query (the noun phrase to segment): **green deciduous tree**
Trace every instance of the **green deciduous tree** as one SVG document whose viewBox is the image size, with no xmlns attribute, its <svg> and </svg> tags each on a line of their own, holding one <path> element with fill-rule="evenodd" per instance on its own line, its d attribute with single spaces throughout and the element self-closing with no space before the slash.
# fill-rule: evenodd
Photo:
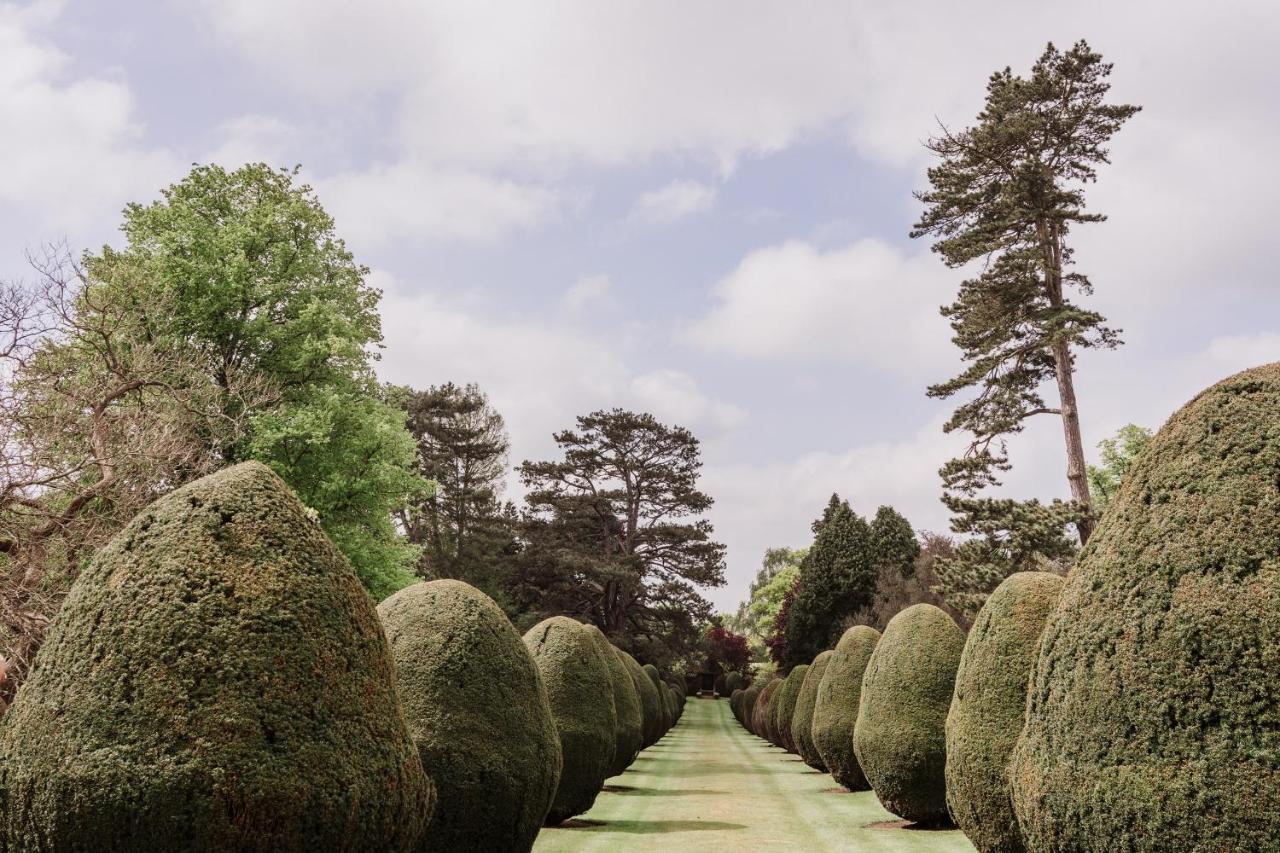
<svg viewBox="0 0 1280 853">
<path fill-rule="evenodd" d="M 712 506 L 712 498 L 696 488 L 701 466 L 698 440 L 687 429 L 660 424 L 653 416 L 616 409 L 578 416 L 577 427 L 553 436 L 564 454 L 562 460 L 523 463 L 518 470 L 527 489 L 526 549 L 522 555 L 518 594 L 522 607 L 534 613 L 566 613 L 597 625 L 608 637 L 643 659 L 668 661 L 689 652 L 698 639 L 698 627 L 711 616 L 710 606 L 697 588 L 724 584 L 724 546 L 712 539 L 712 524 L 702 515 Z"/>
<path fill-rule="evenodd" d="M 199 166 L 150 205 L 131 204 L 125 210 L 123 250 L 108 248 L 85 259 L 87 274 L 130 314 L 129 331 L 135 341 L 181 346 L 221 393 L 220 408 L 226 419 L 242 418 L 244 402 L 233 391 L 238 376 L 252 375 L 277 390 L 279 401 L 265 411 L 252 413 L 248 433 L 240 442 L 220 445 L 226 461 L 255 458 L 271 465 L 320 516 L 321 523 L 347 555 L 370 592 L 381 597 L 410 581 L 417 550 L 395 532 L 389 516 L 425 486 L 414 470 L 414 448 L 400 412 L 382 399 L 371 365 L 382 334 L 376 308 L 381 294 L 366 282 L 367 270 L 355 261 L 310 187 L 295 182 L 296 172 L 253 163 L 231 172 L 217 166 Z"/>
<path fill-rule="evenodd" d="M 1133 462 L 1147 445 L 1154 434 L 1152 430 L 1132 424 L 1127 424 L 1119 429 L 1114 436 L 1099 442 L 1100 465 L 1088 465 L 1089 487 L 1095 509 L 1100 513 L 1109 503 L 1119 489 L 1120 484 Z"/>
<path fill-rule="evenodd" d="M 945 129 L 927 145 L 941 161 L 929 169 L 930 190 L 916 194 L 926 207 L 911 236 L 934 236 L 933 248 L 951 268 L 982 261 L 975 274 L 962 282 L 957 300 L 943 309 L 968 367 L 955 378 L 929 388 L 930 396 L 945 398 L 976 388 L 977 396 L 957 407 L 945 430 L 965 430 L 973 437 L 967 453 L 942 468 L 946 504 L 957 515 L 956 532 L 1006 530 L 1022 544 L 1058 541 L 1044 529 L 1057 524 L 1075 524 L 1081 542 L 1087 541 L 1093 522 L 1074 383 L 1075 353 L 1083 349 L 1116 347 L 1120 338 L 1101 315 L 1074 302 L 1070 293 L 1091 294 L 1092 282 L 1075 268 L 1068 238 L 1074 225 L 1104 221 L 1104 216 L 1086 209 L 1084 188 L 1097 178 L 1097 167 L 1108 162 L 1108 141 L 1140 107 L 1108 103 L 1110 66 L 1082 40 L 1065 53 L 1050 44 L 1025 79 L 1006 69 L 990 76 L 984 108 L 974 126 L 958 132 Z M 1004 441 L 1041 413 L 1059 416 L 1065 436 L 1067 481 L 1074 507 L 978 499 L 975 493 L 995 484 L 1010 465 Z M 1041 388 L 1050 381 L 1056 385 L 1057 405 L 1047 403 Z M 1011 528 L 1029 522 L 1038 532 L 1022 536 Z"/>
<path fill-rule="evenodd" d="M 767 549 L 760 568 L 750 586 L 747 599 L 741 602 L 736 613 L 726 621 L 731 629 L 746 636 L 754 657 L 760 661 L 768 656 L 766 642 L 773 632 L 778 611 L 787 592 L 791 590 L 799 576 L 799 566 L 808 549 L 793 549 L 778 547 Z"/>
</svg>

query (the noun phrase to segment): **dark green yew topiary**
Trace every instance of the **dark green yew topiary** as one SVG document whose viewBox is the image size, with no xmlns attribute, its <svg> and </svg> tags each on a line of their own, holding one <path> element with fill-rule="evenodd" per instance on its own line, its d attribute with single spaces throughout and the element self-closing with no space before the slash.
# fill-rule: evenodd
<svg viewBox="0 0 1280 853">
<path fill-rule="evenodd" d="M 441 580 L 409 586 L 384 600 L 378 608 L 396 666 L 398 693 L 409 728 L 428 774 L 435 780 L 438 798 L 436 812 L 419 849 L 423 851 L 530 851 L 557 789 L 561 768 L 560 745 L 545 686 L 529 652 L 501 609 L 485 594 L 458 580 Z"/>
<path fill-rule="evenodd" d="M 1042 634 L 1030 683 L 1026 722 L 1010 768 L 1014 805 L 1028 850 L 1038 851 L 1280 851 L 1280 531 L 1280 363 L 1242 372 L 1204 391 L 1171 418 L 1133 464 L 1066 583 Z"/>
<path fill-rule="evenodd" d="M 616 722 L 608 665 L 581 623 L 567 617 L 555 616 L 538 623 L 525 634 L 523 639 L 539 669 L 547 691 L 561 746 L 562 771 L 559 785 L 545 825 L 555 825 L 590 809 L 610 770 L 616 741 Z"/>
<path fill-rule="evenodd" d="M 947 800 L 953 819 L 982 853 L 1020 853 L 1024 848 L 1010 799 L 1008 771 L 1011 753 L 1024 721 L 1028 678 L 1044 624 L 1062 588 L 1063 578 L 1044 572 L 1022 572 L 1011 575 L 988 597 L 969 633 L 958 668 L 946 729 L 946 768 Z"/>
<path fill-rule="evenodd" d="M 798 751 L 792 736 L 792 722 L 800 690 L 809 668 L 809 664 L 800 664 L 792 669 L 784 681 L 775 706 L 775 728 L 776 744 L 793 753 Z"/>
<path fill-rule="evenodd" d="M 858 716 L 864 671 L 880 638 L 879 632 L 867 626 L 855 626 L 845 631 L 833 652 L 818 687 L 812 725 L 812 736 L 815 747 L 828 771 L 836 782 L 852 791 L 866 790 L 870 787 L 858 763 L 853 747 L 853 732 Z"/>
<path fill-rule="evenodd" d="M 745 680 L 739 671 L 731 671 L 725 675 L 725 695 L 731 696 L 734 690 L 746 687 Z"/>
<path fill-rule="evenodd" d="M 639 698 L 642 717 L 642 748 L 648 747 L 660 737 L 661 718 L 660 697 L 654 684 L 646 672 L 629 653 L 618 650 L 618 654 L 631 677 Z"/>
<path fill-rule="evenodd" d="M 833 652 L 825 651 L 817 656 L 809 667 L 797 697 L 796 704 L 792 719 L 792 740 L 795 744 L 797 752 L 808 765 L 826 773 L 826 768 L 816 749 L 812 736 L 812 723 L 818 688 Z"/>
<path fill-rule="evenodd" d="M 675 726 L 679 716 L 678 700 L 674 691 L 670 686 L 664 682 L 664 689 L 663 694 L 666 705 L 667 717 L 669 722 L 667 727 L 668 731 Z"/>
<path fill-rule="evenodd" d="M 947 613 L 929 604 L 918 604 L 901 611 L 889 622 L 869 661 L 864 674 L 859 713 L 854 730 L 854 749 L 860 766 L 883 807 L 908 821 L 929 824 L 948 821 L 945 776 L 945 725 L 956 672 L 966 636 Z"/>
<path fill-rule="evenodd" d="M 741 722 L 742 719 L 741 714 L 742 701 L 745 691 L 740 688 L 736 688 L 729 697 L 730 708 L 735 720 Z"/>
<path fill-rule="evenodd" d="M 660 723 L 655 741 L 663 737 L 672 725 L 672 720 L 670 708 L 666 698 L 666 686 L 657 669 L 651 664 L 645 664 L 642 668 L 654 686 L 658 699 L 659 717 Z"/>
<path fill-rule="evenodd" d="M 782 679 L 775 677 L 766 684 L 759 695 L 754 709 L 753 728 L 755 734 L 773 744 L 772 722 L 773 718 L 773 706 L 776 695 L 782 684 Z"/>
<path fill-rule="evenodd" d="M 49 632 L 34 668 L 0 726 L 0 847 L 8 851 L 214 851 L 413 850 L 430 819 L 433 796 L 397 702 L 393 664 L 373 606 L 350 567 L 283 482 L 264 465 L 246 462 L 188 484 L 148 506 L 103 549 L 80 575 Z"/>
<path fill-rule="evenodd" d="M 744 691 L 742 702 L 741 721 L 743 726 L 752 734 L 756 734 L 754 727 L 754 713 L 755 707 L 762 689 L 762 685 L 757 682 L 753 684 Z"/>
<path fill-rule="evenodd" d="M 615 776 L 625 771 L 640 750 L 643 736 L 643 722 L 640 701 L 631 677 L 613 645 L 609 641 L 596 625 L 583 625 L 609 667 L 616 722 L 617 726 L 614 757 L 608 776 Z"/>
</svg>

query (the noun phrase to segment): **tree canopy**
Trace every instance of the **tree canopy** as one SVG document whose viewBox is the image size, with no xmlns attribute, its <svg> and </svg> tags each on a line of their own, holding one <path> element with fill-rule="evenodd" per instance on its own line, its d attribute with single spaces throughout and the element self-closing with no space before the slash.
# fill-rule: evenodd
<svg viewBox="0 0 1280 853">
<path fill-rule="evenodd" d="M 957 300 L 943 308 L 967 366 L 958 376 L 929 388 L 928 395 L 945 399 L 974 388 L 977 396 L 958 406 L 944 428 L 971 433 L 967 453 L 943 466 L 944 501 L 956 517 L 953 530 L 985 537 L 984 544 L 958 552 L 953 572 L 969 572 L 966 585 L 982 596 L 1009 573 L 1026 567 L 1018 552 L 1028 546 L 1056 549 L 1061 538 L 1050 529 L 1074 524 L 1083 543 L 1093 526 L 1074 380 L 1076 351 L 1119 346 L 1119 332 L 1107 326 L 1104 317 L 1071 298 L 1092 294 L 1092 281 L 1075 268 L 1068 238 L 1074 226 L 1104 221 L 1103 215 L 1087 210 L 1084 187 L 1096 180 L 1098 167 L 1108 162 L 1108 142 L 1140 107 L 1108 103 L 1110 66 L 1082 40 L 1065 52 L 1050 44 L 1025 78 L 1007 68 L 990 76 L 985 104 L 975 125 L 957 132 L 945 127 L 927 146 L 940 160 L 928 170 L 930 189 L 916 194 L 926 207 L 911 236 L 934 236 L 933 249 L 950 268 L 962 268 L 981 260 L 975 274 L 961 282 Z M 1070 502 L 1019 502 L 975 497 L 1010 467 L 1005 438 L 1023 430 L 1030 419 L 1043 414 L 1058 416 L 1063 424 Z M 1057 405 L 1047 402 L 1041 388 L 1051 380 L 1057 386 Z"/>
<path fill-rule="evenodd" d="M 525 542 L 516 594 L 523 608 L 535 613 L 569 613 L 598 626 L 606 635 L 645 660 L 666 660 L 690 650 L 698 640 L 698 627 L 710 617 L 712 608 L 697 588 L 724 584 L 724 546 L 712 539 L 712 524 L 702 515 L 712 506 L 712 498 L 696 488 L 701 466 L 699 442 L 687 429 L 660 424 L 652 415 L 615 409 L 578 416 L 576 428 L 554 434 L 563 459 L 524 463 L 517 469 L 528 491 L 525 499 L 528 507 L 523 532 Z"/>
<path fill-rule="evenodd" d="M 149 205 L 129 204 L 124 213 L 125 246 L 85 257 L 85 268 L 94 287 L 104 290 L 127 318 L 121 338 L 131 344 L 161 344 L 185 350 L 219 391 L 219 409 L 228 420 L 243 416 L 244 401 L 236 389 L 250 377 L 275 391 L 277 402 L 249 414 L 249 427 L 240 441 L 219 446 L 226 460 L 259 459 L 274 468 L 314 511 L 373 595 L 380 598 L 411 581 L 416 551 L 393 529 L 391 513 L 425 486 L 414 470 L 414 446 L 399 412 L 382 399 L 371 365 L 382 336 L 377 306 L 381 293 L 366 282 L 367 269 L 355 262 L 309 185 L 295 183 L 297 171 L 252 164 L 230 171 L 216 165 L 198 166 Z"/>
<path fill-rule="evenodd" d="M 432 485 L 420 497 L 397 512 L 397 518 L 410 541 L 423 547 L 417 573 L 426 578 L 460 578 L 509 606 L 510 563 L 517 549 L 514 509 L 500 500 L 507 468 L 509 441 L 504 420 L 478 386 L 447 383 L 420 391 L 402 387 L 390 391 L 405 411 L 409 430 L 417 442 L 418 470 Z"/>
</svg>

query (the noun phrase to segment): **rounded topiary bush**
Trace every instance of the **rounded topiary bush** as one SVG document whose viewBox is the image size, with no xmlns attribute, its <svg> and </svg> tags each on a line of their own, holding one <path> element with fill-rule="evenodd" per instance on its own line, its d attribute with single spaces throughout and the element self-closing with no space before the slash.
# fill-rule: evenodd
<svg viewBox="0 0 1280 853">
<path fill-rule="evenodd" d="M 818 687 L 812 725 L 812 740 L 823 763 L 836 782 L 852 791 L 866 790 L 870 787 L 861 769 L 853 748 L 853 733 L 859 710 L 864 671 L 880 638 L 879 632 L 867 626 L 855 626 L 845 631 L 833 652 Z"/>
<path fill-rule="evenodd" d="M 792 723 L 799 692 L 809 668 L 809 664 L 800 664 L 793 668 L 784 680 L 775 704 L 774 721 L 776 744 L 795 754 L 797 749 L 792 736 Z"/>
<path fill-rule="evenodd" d="M 756 734 L 754 727 L 754 721 L 753 716 L 756 703 L 761 692 L 762 686 L 758 683 L 754 683 L 745 690 L 742 701 L 741 720 L 742 725 L 752 734 Z"/>
<path fill-rule="evenodd" d="M 1047 621 L 1030 682 L 1026 722 L 1011 765 L 1014 804 L 1027 847 L 1032 850 L 1218 851 L 1280 849 L 1280 538 L 1280 363 L 1237 374 L 1205 391 L 1172 416 L 1132 466 L 1081 555 Z"/>
<path fill-rule="evenodd" d="M 900 612 L 889 622 L 869 661 L 864 674 L 859 713 L 854 730 L 854 748 L 859 765 L 884 808 L 906 820 L 928 824 L 945 822 L 948 818 L 945 777 L 945 726 L 956 672 L 965 641 L 964 631 L 940 608 L 919 603 Z"/>
<path fill-rule="evenodd" d="M 741 715 L 742 701 L 745 691 L 740 688 L 736 688 L 729 697 L 729 701 L 731 712 L 736 720 L 741 723 L 742 719 Z"/>
<path fill-rule="evenodd" d="M 736 671 L 731 671 L 725 675 L 725 694 L 731 696 L 734 690 L 745 688 L 746 684 L 742 674 Z"/>
<path fill-rule="evenodd" d="M 581 623 L 567 617 L 555 616 L 538 623 L 524 635 L 523 640 L 538 667 L 546 688 L 561 747 L 562 769 L 560 781 L 546 820 L 546 825 L 555 825 L 590 809 L 610 770 L 616 741 L 616 722 L 608 665 Z"/>
<path fill-rule="evenodd" d="M 664 683 L 667 689 L 667 715 L 672 722 L 667 727 L 668 730 L 675 729 L 676 722 L 680 721 L 680 700 L 677 696 L 671 685 Z"/>
<path fill-rule="evenodd" d="M 833 652 L 825 651 L 817 656 L 809 667 L 797 696 L 795 709 L 792 719 L 792 739 L 800 756 L 810 767 L 826 772 L 826 767 L 816 749 L 812 736 L 812 723 L 818 688 Z"/>
<path fill-rule="evenodd" d="M 432 790 L 397 703 L 393 665 L 374 607 L 351 568 L 283 482 L 261 463 L 244 463 L 190 483 L 144 508 L 81 572 L 45 640 L 32 672 L 0 725 L 0 849 L 110 851 L 297 851 L 348 849 L 413 850 L 431 816 Z"/>
<path fill-rule="evenodd" d="M 424 850 L 529 851 L 549 809 L 559 781 L 562 756 L 547 693 L 531 655 L 501 609 L 487 595 L 458 580 L 439 580 L 410 586 L 384 600 L 378 608 L 395 663 L 400 704 L 427 773 L 436 781 L 437 809 L 420 847 Z"/>
<path fill-rule="evenodd" d="M 660 731 L 662 718 L 660 706 L 660 697 L 654 684 L 647 673 L 629 653 L 617 649 L 618 654 L 631 678 L 639 699 L 642 721 L 642 735 L 641 748 L 647 747 L 656 741 L 661 735 Z"/>
<path fill-rule="evenodd" d="M 773 699 L 782 683 L 780 678 L 775 677 L 762 687 L 761 691 L 758 695 L 753 712 L 753 734 L 771 743 L 772 739 L 770 729 Z"/>
<path fill-rule="evenodd" d="M 1028 678 L 1045 621 L 1063 586 L 1063 577 L 1043 572 L 1021 572 L 1010 576 L 989 596 L 968 635 L 956 675 L 953 697 L 946 723 L 946 769 L 947 800 L 953 819 L 982 853 L 1018 853 L 1024 849 L 1010 797 L 1008 770 L 1011 754 L 1024 722 Z"/>
<path fill-rule="evenodd" d="M 640 701 L 631 677 L 615 648 L 596 625 L 583 625 L 584 629 L 591 638 L 609 668 L 616 723 L 616 738 L 613 762 L 608 776 L 618 776 L 628 768 L 641 748 L 643 736 L 643 722 Z"/>
<path fill-rule="evenodd" d="M 659 723 L 656 741 L 666 734 L 673 722 L 671 708 L 666 696 L 668 689 L 656 667 L 651 664 L 644 664 L 643 670 L 654 686 L 658 700 L 659 718 Z"/>
</svg>

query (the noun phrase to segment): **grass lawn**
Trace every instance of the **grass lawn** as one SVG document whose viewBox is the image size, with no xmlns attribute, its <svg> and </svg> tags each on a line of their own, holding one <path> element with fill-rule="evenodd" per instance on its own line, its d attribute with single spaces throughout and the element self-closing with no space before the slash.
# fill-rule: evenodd
<svg viewBox="0 0 1280 853">
<path fill-rule="evenodd" d="M 566 827 L 543 828 L 533 849 L 539 853 L 566 851 L 732 851 L 738 853 L 766 850 L 817 851 L 865 851 L 873 853 L 971 852 L 974 848 L 959 831 L 903 829 L 895 817 L 882 808 L 872 792 L 848 793 L 837 787 L 830 777 L 805 766 L 800 759 L 746 733 L 733 718 L 726 700 L 690 699 L 683 720 L 657 744 L 642 752 L 628 772 L 610 780 L 610 789 L 600 794 L 593 809 Z"/>
</svg>

